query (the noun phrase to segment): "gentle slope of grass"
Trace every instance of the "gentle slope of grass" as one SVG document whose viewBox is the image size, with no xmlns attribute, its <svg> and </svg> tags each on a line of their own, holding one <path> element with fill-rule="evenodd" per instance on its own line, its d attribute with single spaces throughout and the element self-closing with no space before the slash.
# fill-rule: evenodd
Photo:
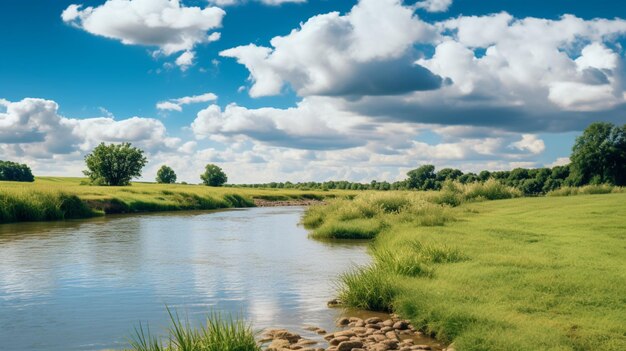
<svg viewBox="0 0 626 351">
<path fill-rule="evenodd" d="M 269 201 L 277 201 L 307 199 L 323 199 L 329 197 L 342 197 L 352 195 L 351 191 L 307 191 L 287 189 L 257 189 L 226 187 L 217 188 L 196 185 L 134 183 L 130 186 L 122 187 L 111 187 L 84 185 L 86 178 L 38 177 L 34 183 L 12 182 L 0 182 L 0 223 L 7 222 L 57 220 L 75 218 L 82 218 L 105 213 L 120 213 L 185 210 L 207 210 L 225 208 L 254 206 L 254 199 L 261 199 Z"/>
<path fill-rule="evenodd" d="M 348 305 L 383 310 L 392 309 L 411 319 L 416 326 L 446 342 L 453 342 L 457 350 L 626 350 L 626 208 L 626 193 L 614 193 L 605 195 L 529 198 L 467 203 L 449 210 L 452 218 L 437 226 L 422 226 L 415 220 L 399 220 L 405 211 L 378 214 L 366 218 L 378 218 L 387 224 L 373 242 L 372 251 L 374 263 L 370 266 L 351 271 L 340 278 L 339 298 Z M 319 228 L 342 219 L 332 204 L 326 208 L 312 208 L 303 221 L 311 227 Z"/>
</svg>

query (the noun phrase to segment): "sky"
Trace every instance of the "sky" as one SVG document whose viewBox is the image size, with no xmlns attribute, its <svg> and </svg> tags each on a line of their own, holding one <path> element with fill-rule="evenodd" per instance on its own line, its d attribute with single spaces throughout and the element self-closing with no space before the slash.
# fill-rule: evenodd
<svg viewBox="0 0 626 351">
<path fill-rule="evenodd" d="M 141 179 L 151 181 L 164 163 L 174 168 L 181 181 L 197 183 L 205 164 L 216 163 L 228 173 L 230 183 L 344 180 L 359 181 L 404 179 L 407 171 L 425 164 L 471 171 L 553 166 L 567 163 L 576 136 L 593 121 L 626 124 L 626 79 L 624 45 L 626 41 L 626 3 L 618 0 L 421 0 L 54 0 L 2 0 L 0 8 L 0 159 L 29 164 L 36 175 L 81 176 L 85 157 L 99 143 L 129 142 L 145 150 L 149 161 Z"/>
</svg>

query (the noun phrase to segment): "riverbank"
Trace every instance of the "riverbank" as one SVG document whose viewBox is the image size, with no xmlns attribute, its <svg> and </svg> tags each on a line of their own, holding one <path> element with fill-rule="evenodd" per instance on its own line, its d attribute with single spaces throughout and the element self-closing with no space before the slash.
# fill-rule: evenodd
<svg viewBox="0 0 626 351">
<path fill-rule="evenodd" d="M 309 205 L 329 198 L 354 196 L 355 192 L 338 190 L 328 191 L 307 191 L 292 189 L 265 189 L 226 187 L 208 187 L 201 185 L 136 183 L 126 187 L 108 187 L 87 185 L 85 178 L 39 177 L 33 183 L 15 182 L 0 182 L 0 223 L 34 221 L 45 221 L 84 218 L 108 214 L 193 210 L 207 210 L 227 208 L 240 208 L 260 206 Z"/>
<path fill-rule="evenodd" d="M 353 202 L 340 201 L 309 209 L 303 221 L 316 237 L 375 238 L 371 248 L 374 264 L 347 272 L 341 278 L 339 298 L 346 305 L 362 308 L 394 311 L 411 320 L 417 329 L 446 343 L 453 342 L 455 350 L 626 350 L 623 319 L 626 309 L 623 296 L 626 279 L 623 269 L 626 265 L 626 252 L 623 245 L 626 231 L 626 194 L 618 194 L 531 198 L 465 203 L 455 207 L 437 206 L 437 198 L 381 195 L 358 196 Z"/>
</svg>

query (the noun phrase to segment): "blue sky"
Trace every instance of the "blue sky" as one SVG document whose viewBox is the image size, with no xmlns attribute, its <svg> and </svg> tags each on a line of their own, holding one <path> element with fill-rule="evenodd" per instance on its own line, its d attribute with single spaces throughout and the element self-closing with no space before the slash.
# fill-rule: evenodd
<svg viewBox="0 0 626 351">
<path fill-rule="evenodd" d="M 386 0 L 287 0 L 280 4 L 265 4 L 273 0 L 166 1 L 117 0 L 79 1 L 9 0 L 0 5 L 0 38 L 3 44 L 0 72 L 0 158 L 30 163 L 37 174 L 80 175 L 83 155 L 99 142 L 130 141 L 147 150 L 151 161 L 143 176 L 151 180 L 160 164 L 173 164 L 183 180 L 195 182 L 201 166 L 211 161 L 225 167 L 234 182 L 277 181 L 401 179 L 407 170 L 425 163 L 471 170 L 542 166 L 565 162 L 575 137 L 590 121 L 605 120 L 622 124 L 626 122 L 624 98 L 624 49 L 626 3 L 605 0 L 587 1 L 557 0 L 552 1 L 442 0 L 412 1 Z M 205 94 L 195 102 L 179 104 L 178 109 L 158 109 L 156 103 Z M 177 62 L 184 53 L 194 57 L 186 63 Z M 157 26 L 145 24 L 155 17 L 162 19 Z"/>
</svg>

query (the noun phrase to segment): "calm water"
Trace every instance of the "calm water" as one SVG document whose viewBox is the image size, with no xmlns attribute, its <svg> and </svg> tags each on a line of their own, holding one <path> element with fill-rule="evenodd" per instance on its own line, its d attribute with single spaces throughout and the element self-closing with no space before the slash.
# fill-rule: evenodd
<svg viewBox="0 0 626 351">
<path fill-rule="evenodd" d="M 303 208 L 257 208 L 247 210 L 205 213 L 130 216 L 71 222 L 0 225 L 0 349 L 13 351 L 28 350 L 98 350 L 124 347 L 128 336 L 139 322 L 149 322 L 152 329 L 158 331 L 167 325 L 166 305 L 188 315 L 191 321 L 201 321 L 211 309 L 242 314 L 258 327 L 288 327 L 295 330 L 308 323 L 330 329 L 339 311 L 326 308 L 326 303 L 334 294 L 332 279 L 352 265 L 366 263 L 368 258 L 364 244 L 321 243 L 307 238 L 307 232 L 298 225 Z"/>
</svg>

